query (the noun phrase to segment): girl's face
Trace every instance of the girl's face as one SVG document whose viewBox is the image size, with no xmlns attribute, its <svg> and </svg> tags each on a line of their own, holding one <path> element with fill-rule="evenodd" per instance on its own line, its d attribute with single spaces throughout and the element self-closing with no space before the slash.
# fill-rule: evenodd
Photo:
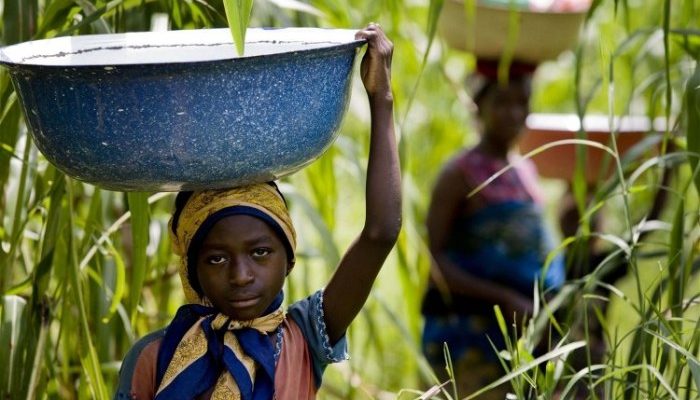
<svg viewBox="0 0 700 400">
<path fill-rule="evenodd" d="M 236 215 L 223 218 L 215 224 L 204 240 L 197 259 L 197 276 L 203 292 L 215 307 L 224 314 L 236 320 L 250 320 L 261 316 L 282 288 L 288 271 L 288 261 L 284 244 L 274 231 L 263 220 L 247 215 Z"/>
</svg>

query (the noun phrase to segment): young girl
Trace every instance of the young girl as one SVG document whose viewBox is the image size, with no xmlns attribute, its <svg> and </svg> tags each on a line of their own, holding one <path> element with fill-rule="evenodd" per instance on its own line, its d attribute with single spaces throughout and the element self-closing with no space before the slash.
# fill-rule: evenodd
<svg viewBox="0 0 700 400">
<path fill-rule="evenodd" d="M 562 285 L 564 278 L 563 264 L 558 259 L 550 265 L 547 274 L 541 273 L 546 257 L 553 245 L 545 227 L 540 205 L 541 201 L 534 164 L 518 159 L 513 149 L 517 143 L 528 113 L 531 67 L 521 64 L 512 65 L 508 85 L 501 85 L 496 81 L 497 62 L 479 61 L 477 70 L 485 83 L 474 97 L 482 127 L 481 140 L 475 147 L 463 150 L 443 167 L 433 192 L 427 219 L 430 252 L 434 259 L 430 284 L 423 303 L 425 322 L 423 337 L 423 351 L 439 376 L 446 379 L 443 347 L 446 343 L 453 361 L 459 393 L 466 396 L 494 381 L 503 374 L 491 341 L 498 349 L 503 349 L 503 339 L 494 315 L 494 305 L 499 305 L 509 323 L 517 313 L 517 321 L 532 311 L 533 303 L 532 295 L 535 282 L 541 279 L 545 287 Z M 515 166 L 471 197 L 471 191 L 510 163 Z M 502 390 L 488 393 L 489 398 L 505 398 Z"/>
<path fill-rule="evenodd" d="M 371 24 L 355 36 L 368 41 L 368 48 L 361 65 L 361 76 L 368 94 L 372 119 L 367 179 L 366 218 L 363 230 L 345 254 L 326 288 L 284 310 L 282 290 L 285 278 L 294 266 L 296 236 L 284 199 L 274 184 L 259 184 L 231 189 L 179 194 L 170 227 L 174 250 L 181 257 L 180 272 L 188 304 L 181 307 L 168 327 L 143 338 L 129 351 L 122 366 L 116 399 L 314 399 L 326 365 L 346 359 L 345 331 L 360 310 L 383 263 L 395 242 L 401 226 L 400 171 L 393 127 L 393 100 L 390 84 L 390 69 L 393 46 L 378 25 Z"/>
</svg>

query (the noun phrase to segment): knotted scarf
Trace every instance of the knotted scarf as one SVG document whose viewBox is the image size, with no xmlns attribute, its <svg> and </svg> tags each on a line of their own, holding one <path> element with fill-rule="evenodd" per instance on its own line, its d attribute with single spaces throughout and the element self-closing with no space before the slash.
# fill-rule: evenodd
<svg viewBox="0 0 700 400">
<path fill-rule="evenodd" d="M 275 350 L 268 334 L 276 331 L 285 318 L 285 313 L 282 307 L 283 293 L 278 295 L 262 316 L 248 321 L 236 321 L 222 314 L 197 292 L 190 279 L 193 275 L 191 269 L 195 264 L 188 261 L 199 237 L 203 237 L 217 221 L 227 215 L 242 214 L 255 216 L 269 224 L 285 242 L 291 264 L 296 243 L 295 233 L 283 197 L 269 183 L 223 190 L 212 190 L 193 193 L 175 220 L 170 221 L 172 243 L 175 253 L 180 256 L 180 275 L 188 304 L 181 307 L 167 329 L 158 353 L 156 377 L 157 385 L 156 399 L 192 399 L 214 387 L 211 399 L 232 399 L 253 400 L 272 399 L 274 392 Z"/>
</svg>

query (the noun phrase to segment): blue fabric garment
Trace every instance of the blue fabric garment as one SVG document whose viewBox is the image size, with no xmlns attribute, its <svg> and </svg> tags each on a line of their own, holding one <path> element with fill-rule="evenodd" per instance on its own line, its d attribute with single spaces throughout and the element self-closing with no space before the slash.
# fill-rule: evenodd
<svg viewBox="0 0 700 400">
<path fill-rule="evenodd" d="M 163 390 L 156 396 L 156 400 L 171 399 L 191 399 L 204 392 L 215 384 L 223 368 L 227 369 L 237 383 L 243 400 L 260 400 L 272 398 L 274 391 L 274 373 L 275 369 L 274 348 L 268 337 L 251 328 L 233 331 L 245 353 L 256 361 L 261 368 L 256 375 L 255 382 L 251 382 L 250 377 L 242 363 L 230 349 L 223 345 L 223 336 L 225 328 L 216 332 L 210 325 L 219 311 L 215 308 L 192 304 L 181 306 L 167 329 L 159 350 L 157 363 L 156 388 L 160 384 L 180 342 L 190 328 L 202 318 L 207 317 L 200 323 L 207 338 L 208 346 L 207 355 L 199 359 L 184 370 Z M 283 295 L 281 291 L 264 314 L 275 311 L 282 305 Z"/>
<path fill-rule="evenodd" d="M 538 281 L 541 289 L 559 288 L 565 281 L 564 263 L 561 257 L 555 257 L 544 271 L 543 265 L 549 252 L 553 247 L 553 242 L 545 225 L 541 210 L 534 202 L 513 200 L 489 205 L 467 217 L 461 217 L 455 222 L 447 253 L 454 263 L 470 274 L 517 290 L 525 296 L 532 297 L 534 284 Z M 433 304 L 432 312 L 426 312 L 422 343 L 424 354 L 434 366 L 444 365 L 443 344 L 447 344 L 454 362 L 469 353 L 470 358 L 492 363 L 498 362 L 493 346 L 500 350 L 504 348 L 504 341 L 493 312 L 493 304 L 478 301 L 470 297 L 454 296 L 452 304 L 443 304 L 440 296 L 434 288 L 427 296 Z"/>
<path fill-rule="evenodd" d="M 472 352 L 471 357 L 485 362 L 498 363 L 498 356 L 494 348 L 499 349 L 505 348 L 505 341 L 498 325 L 493 318 L 480 315 L 466 315 L 451 314 L 437 316 L 431 315 L 425 316 L 425 323 L 422 338 L 422 350 L 430 364 L 434 366 L 445 366 L 444 346 L 446 343 L 450 355 L 454 363 L 458 362 L 467 352 Z"/>
<path fill-rule="evenodd" d="M 469 275 L 518 292 L 526 298 L 532 298 L 535 284 L 542 290 L 559 288 L 565 281 L 564 263 L 559 255 L 546 265 L 549 254 L 555 247 L 540 206 L 534 165 L 516 164 L 513 168 L 498 176 L 473 197 L 466 199 L 451 212 L 453 216 L 444 252 L 453 264 Z M 498 350 L 503 349 L 503 339 L 494 314 L 494 303 L 464 291 L 445 293 L 435 282 L 431 282 L 423 300 L 422 312 L 425 317 L 423 337 L 423 351 L 435 368 L 444 368 L 443 345 L 447 344 L 454 362 L 460 360 L 471 368 L 499 365 L 491 341 Z M 480 185 L 507 165 L 507 161 L 493 156 L 475 148 L 462 153 L 455 162 L 469 190 Z"/>
<path fill-rule="evenodd" d="M 460 218 L 455 222 L 448 248 L 448 254 L 453 261 L 467 272 L 475 276 L 497 282 L 516 289 L 525 295 L 531 296 L 534 283 L 542 277 L 541 288 L 558 288 L 565 282 L 565 270 L 562 256 L 555 257 L 542 276 L 543 265 L 549 252 L 554 248 L 553 241 L 546 228 L 540 207 L 531 201 L 510 201 L 488 205 L 470 216 Z"/>
</svg>

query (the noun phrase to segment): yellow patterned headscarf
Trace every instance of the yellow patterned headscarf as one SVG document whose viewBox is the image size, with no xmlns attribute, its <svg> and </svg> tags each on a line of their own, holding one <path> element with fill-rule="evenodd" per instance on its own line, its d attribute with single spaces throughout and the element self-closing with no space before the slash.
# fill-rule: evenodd
<svg viewBox="0 0 700 400">
<path fill-rule="evenodd" d="M 247 186 L 228 189 L 199 191 L 192 194 L 181 211 L 176 222 L 171 219 L 169 225 L 173 250 L 180 258 L 179 272 L 186 298 L 189 303 L 201 303 L 200 297 L 193 288 L 188 278 L 188 251 L 192 240 L 200 227 L 210 216 L 219 211 L 230 207 L 244 206 L 256 209 L 272 219 L 281 229 L 293 252 L 296 247 L 296 234 L 287 208 L 284 199 L 272 184 L 255 184 Z M 173 231 L 173 223 L 177 227 Z M 294 256 L 290 254 L 292 261 Z"/>
</svg>

